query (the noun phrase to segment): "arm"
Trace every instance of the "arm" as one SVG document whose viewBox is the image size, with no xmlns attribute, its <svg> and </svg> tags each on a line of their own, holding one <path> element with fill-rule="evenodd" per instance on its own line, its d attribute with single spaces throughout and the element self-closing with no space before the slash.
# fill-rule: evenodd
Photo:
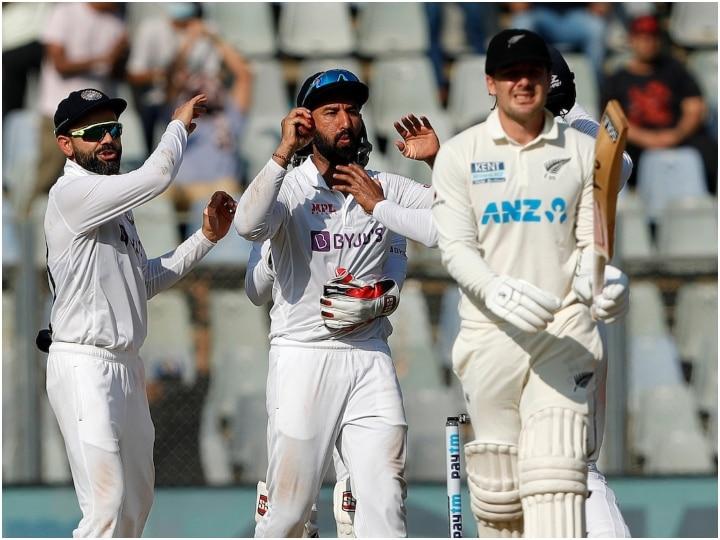
<svg viewBox="0 0 720 540">
<path fill-rule="evenodd" d="M 407 209 L 398 205 L 392 201 L 382 200 L 376 204 L 372 213 L 374 217 L 389 229 L 405 237 L 420 243 L 430 248 L 437 247 L 438 239 L 438 234 L 437 229 L 433 220 L 431 209 Z"/>
<path fill-rule="evenodd" d="M 174 250 L 160 257 L 148 260 L 146 265 L 143 269 L 148 299 L 173 285 L 191 270 L 194 265 L 205 256 L 228 231 L 232 222 L 236 206 L 235 201 L 226 192 L 215 192 L 203 213 L 203 227 Z"/>
<path fill-rule="evenodd" d="M 599 124 L 595 121 L 583 107 L 576 103 L 567 114 L 564 118 L 571 127 L 595 138 L 597 138 L 599 128 Z M 633 163 L 631 158 L 627 152 L 624 152 L 621 173 L 621 180 L 619 190 L 622 190 L 630 176 L 633 168 Z"/>
<path fill-rule="evenodd" d="M 287 208 L 278 198 L 284 177 L 287 172 L 286 168 L 293 154 L 310 142 L 313 136 L 313 127 L 310 110 L 303 108 L 295 108 L 282 120 L 282 139 L 272 158 L 252 181 L 240 199 L 234 222 L 235 228 L 240 235 L 251 241 L 261 241 L 272 237 L 283 223 L 287 216 Z M 299 132 L 300 126 L 306 130 L 302 136 Z"/>
<path fill-rule="evenodd" d="M 272 262 L 270 250 L 270 242 L 266 241 L 262 243 L 254 242 L 252 248 L 247 267 L 245 278 L 245 290 L 248 297 L 254 305 L 259 306 L 271 301 L 272 289 L 275 278 L 275 274 L 272 268 Z"/>
<path fill-rule="evenodd" d="M 383 278 L 388 278 L 393 280 L 401 290 L 406 277 L 407 271 L 406 238 L 396 233 L 391 233 L 391 243 L 388 255 L 383 268 Z"/>
<path fill-rule="evenodd" d="M 674 127 L 660 130 L 649 130 L 630 123 L 628 134 L 628 141 L 640 147 L 650 149 L 675 147 L 681 145 L 685 139 L 695 133 L 700 127 L 705 117 L 706 109 L 703 98 L 698 96 L 684 98 L 681 103 L 682 109 L 680 119 Z"/>
<path fill-rule="evenodd" d="M 199 108 L 205 100 L 205 96 L 201 95 L 190 100 L 177 109 L 157 148 L 139 169 L 123 175 L 90 175 L 74 178 L 57 191 L 56 199 L 58 207 L 69 229 L 75 234 L 84 233 L 158 196 L 168 188 L 180 165 L 188 134 L 195 128 L 191 120 L 202 114 Z"/>
</svg>

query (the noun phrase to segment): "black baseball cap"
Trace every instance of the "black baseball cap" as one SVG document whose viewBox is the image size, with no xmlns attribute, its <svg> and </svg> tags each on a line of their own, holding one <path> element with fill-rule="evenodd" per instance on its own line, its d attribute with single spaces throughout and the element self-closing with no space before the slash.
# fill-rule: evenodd
<svg viewBox="0 0 720 540">
<path fill-rule="evenodd" d="M 90 112 L 100 108 L 106 108 L 111 110 L 119 117 L 126 108 L 128 103 L 123 99 L 119 98 L 111 98 L 99 90 L 90 88 L 80 90 L 71 92 L 68 96 L 60 102 L 54 116 L 55 136 L 66 133 L 70 125 Z"/>
<path fill-rule="evenodd" d="M 551 60 L 545 41 L 537 34 L 531 31 L 523 29 L 506 29 L 495 35 L 490 42 L 487 50 L 485 71 L 487 75 L 492 75 L 498 70 L 519 63 L 525 62 L 542 64 L 550 68 Z"/>
<path fill-rule="evenodd" d="M 305 107 L 311 110 L 315 108 L 332 96 L 346 96 L 352 98 L 361 108 L 369 97 L 369 89 L 355 74 L 345 69 L 338 68 L 316 73 L 305 80 L 298 93 L 296 100 L 296 107 Z"/>
</svg>

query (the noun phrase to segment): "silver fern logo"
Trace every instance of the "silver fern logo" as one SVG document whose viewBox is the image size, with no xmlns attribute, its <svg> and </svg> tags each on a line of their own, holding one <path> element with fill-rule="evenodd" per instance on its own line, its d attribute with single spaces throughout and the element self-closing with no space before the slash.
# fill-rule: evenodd
<svg viewBox="0 0 720 540">
<path fill-rule="evenodd" d="M 571 158 L 559 158 L 555 159 L 549 160 L 544 163 L 545 173 L 545 178 L 551 180 L 555 180 L 560 171 L 563 166 L 571 160 Z"/>
<path fill-rule="evenodd" d="M 509 48 L 513 46 L 518 42 L 525 37 L 525 34 L 521 34 L 512 37 L 508 39 L 507 47 Z"/>
</svg>

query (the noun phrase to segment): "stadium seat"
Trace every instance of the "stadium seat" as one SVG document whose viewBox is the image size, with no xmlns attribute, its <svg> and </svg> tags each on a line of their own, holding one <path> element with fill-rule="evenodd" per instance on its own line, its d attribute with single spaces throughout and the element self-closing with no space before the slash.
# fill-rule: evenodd
<svg viewBox="0 0 720 540">
<path fill-rule="evenodd" d="M 131 37 L 136 31 L 142 21 L 153 18 L 163 18 L 168 17 L 167 8 L 167 4 L 150 2 L 129 2 L 126 7 L 126 17 L 128 28 L 128 33 Z"/>
<path fill-rule="evenodd" d="M 357 52 L 362 56 L 371 58 L 423 53 L 428 49 L 429 43 L 428 26 L 423 5 L 419 3 L 393 3 L 365 3 L 359 4 L 358 26 L 358 41 Z"/>
<path fill-rule="evenodd" d="M 669 22 L 668 30 L 671 38 L 675 44 L 688 48 L 707 47 L 716 47 L 718 42 L 718 7 L 716 2 L 678 2 L 673 4 Z"/>
<path fill-rule="evenodd" d="M 712 272 L 717 270 L 718 238 L 717 204 L 715 198 L 709 197 L 676 199 L 668 201 L 658 223 L 658 252 L 663 269 L 669 272 Z"/>
<path fill-rule="evenodd" d="M 250 115 L 263 117 L 269 116 L 278 118 L 278 123 L 290 110 L 290 101 L 287 96 L 285 81 L 281 64 L 275 60 L 266 60 L 262 61 L 254 61 L 250 64 L 253 75 L 253 89 Z"/>
<path fill-rule="evenodd" d="M 376 60 L 373 65 L 373 74 L 370 84 L 370 99 L 379 136 L 391 138 L 396 133 L 392 123 L 401 117 L 409 113 L 427 116 L 432 123 L 434 117 L 441 116 L 441 112 L 435 79 L 429 59 L 424 56 Z"/>
<path fill-rule="evenodd" d="M 355 49 L 355 34 L 353 30 L 349 4 L 341 3 L 282 3 L 281 8 L 279 26 L 279 48 L 281 52 L 294 57 L 323 56 L 345 56 L 353 53 Z M 318 20 L 323 22 L 322 31 L 314 31 Z"/>
<path fill-rule="evenodd" d="M 718 324 L 718 287 L 716 282 L 711 283 L 687 283 L 681 286 L 676 297 L 674 313 L 674 335 L 682 358 L 690 360 L 693 364 L 698 361 L 703 351 L 701 339 L 704 335 L 716 335 Z"/>
<path fill-rule="evenodd" d="M 199 437 L 200 455 L 203 473 L 206 483 L 212 486 L 219 486 L 231 484 L 234 480 L 232 467 L 231 442 L 223 432 L 220 415 L 217 409 L 217 404 L 212 402 L 208 399 L 205 403 L 200 426 Z"/>
<path fill-rule="evenodd" d="M 248 185 L 271 158 L 281 139 L 281 121 L 287 113 L 276 113 L 272 115 L 250 115 L 245 132 L 242 138 L 239 153 L 245 168 L 244 178 Z"/>
<path fill-rule="evenodd" d="M 652 452 L 647 454 L 643 470 L 647 474 L 706 474 L 713 473 L 715 469 L 713 462 L 713 450 L 699 429 L 673 429 L 664 433 L 659 443 Z"/>
<path fill-rule="evenodd" d="M 437 388 L 441 386 L 439 363 L 436 359 L 432 344 L 432 331 L 427 303 L 423 294 L 421 285 L 418 281 L 410 279 L 405 282 L 398 308 L 390 317 L 390 321 L 393 325 L 393 333 L 388 340 L 400 382 L 403 389 L 411 392 L 421 388 Z"/>
<path fill-rule="evenodd" d="M 362 80 L 364 79 L 361 66 L 357 59 L 352 57 L 332 58 L 307 58 L 301 61 L 298 68 L 298 76 L 294 96 L 296 96 L 302 83 L 309 77 L 315 73 L 337 68 L 345 69 L 352 72 Z"/>
<path fill-rule="evenodd" d="M 572 53 L 568 54 L 564 54 L 564 58 L 575 75 L 575 80 L 577 96 L 577 102 L 585 108 L 592 118 L 599 119 L 600 115 L 599 106 L 599 88 L 595 72 L 589 60 L 585 55 Z"/>
<path fill-rule="evenodd" d="M 367 168 L 371 170 L 393 172 L 388 163 L 386 155 L 381 152 L 376 129 L 374 124 L 372 111 L 369 104 L 363 107 L 362 114 L 367 133 L 369 142 L 373 145 L 373 149 L 370 155 Z M 393 148 L 389 148 L 391 151 Z"/>
<path fill-rule="evenodd" d="M 473 125 L 485 120 L 494 105 L 495 99 L 489 95 L 485 78 L 485 55 L 467 55 L 459 58 L 454 64 L 451 77 L 448 99 L 448 111 L 454 132 L 460 132 Z"/>
<path fill-rule="evenodd" d="M 36 110 L 22 109 L 9 112 L 3 120 L 2 169 L 3 185 L 9 189 L 9 197 L 18 208 L 25 206 L 35 188 L 37 177 L 37 164 L 39 149 L 39 133 L 40 115 Z"/>
<path fill-rule="evenodd" d="M 160 372 L 178 370 L 186 384 L 194 381 L 196 372 L 195 348 L 192 340 L 193 332 L 188 304 L 185 296 L 182 292 L 175 290 L 166 290 L 150 299 L 148 303 L 148 330 L 145 342 L 141 349 L 140 354 L 144 361 L 148 380 L 157 377 Z"/>
<path fill-rule="evenodd" d="M 252 243 L 239 236 L 235 228 L 231 225 L 230 229 L 225 237 L 220 241 L 210 251 L 198 264 L 204 266 L 213 266 L 246 267 L 248 261 Z M 203 214 L 204 209 L 207 205 L 207 201 L 197 201 L 191 208 L 190 222 L 191 226 L 190 232 L 197 230 L 202 226 Z M 238 193 L 230 193 L 236 201 L 240 198 Z"/>
<path fill-rule="evenodd" d="M 252 395 L 245 395 L 238 403 L 236 412 L 233 417 L 231 428 L 230 450 L 231 460 L 234 465 L 241 468 L 240 478 L 242 482 L 255 485 L 259 480 L 265 480 L 268 465 L 267 450 L 267 412 L 265 391 Z"/>
<path fill-rule="evenodd" d="M 693 52 L 688 56 L 687 65 L 688 69 L 698 82 L 701 88 L 704 98 L 710 103 L 717 107 L 718 71 L 718 54 L 717 50 L 703 50 Z"/>
<path fill-rule="evenodd" d="M 630 306 L 627 318 L 628 330 L 628 336 L 661 336 L 669 333 L 666 320 L 662 296 L 658 288 L 654 283 L 646 281 L 637 281 L 633 280 L 630 289 Z"/>
<path fill-rule="evenodd" d="M 695 148 L 689 147 L 677 147 L 679 148 L 648 150 L 643 152 L 637 164 L 637 191 L 644 203 L 648 216 L 651 221 L 657 222 L 664 211 L 669 201 L 675 200 L 686 197 L 698 197 L 707 194 L 704 168 L 701 156 Z"/>
<path fill-rule="evenodd" d="M 168 198 L 159 196 L 132 210 L 137 231 L 148 259 L 158 257 L 176 248 L 181 243 L 180 234 L 178 228 L 178 219 L 172 203 Z"/>
<path fill-rule="evenodd" d="M 403 392 L 408 429 L 406 476 L 407 480 L 413 482 L 442 482 L 445 477 L 445 423 L 448 416 L 454 416 L 464 410 L 461 395 L 458 391 L 448 388 L 419 388 Z"/>
<path fill-rule="evenodd" d="M 2 295 L 2 400 L 4 412 L 2 426 L 2 474 L 3 482 L 9 483 L 22 480 L 22 472 L 20 468 L 22 447 L 20 426 L 21 418 L 17 415 L 7 413 L 16 409 L 19 398 L 22 362 L 16 355 L 16 336 L 15 332 L 16 308 L 15 295 L 13 290 L 3 290 Z"/>
<path fill-rule="evenodd" d="M 656 255 L 655 248 L 652 242 L 648 222 L 643 203 L 637 195 L 625 189 L 618 198 L 615 237 L 615 256 L 622 268 L 625 262 L 632 263 L 652 262 Z"/>
<path fill-rule="evenodd" d="M 249 58 L 268 57 L 274 56 L 277 50 L 273 20 L 272 8 L 270 3 L 256 2 L 240 2 L 236 3 L 213 2 L 204 4 L 205 17 L 217 27 L 221 36 L 232 44 L 240 53 Z"/>
<path fill-rule="evenodd" d="M 48 202 L 48 196 L 43 194 L 36 197 L 31 204 L 30 213 L 30 222 L 33 228 L 33 243 L 34 263 L 36 267 L 44 269 L 47 263 L 47 248 L 44 230 L 44 220 Z"/>
<path fill-rule="evenodd" d="M 121 164 L 121 172 L 128 172 L 137 169 L 147 159 L 148 155 L 144 140 L 142 124 L 140 116 L 135 107 L 131 89 L 127 83 L 118 84 L 118 97 L 121 97 L 128 102 L 128 106 L 119 118 L 123 125 L 122 146 L 123 153 Z"/>
<path fill-rule="evenodd" d="M 641 400 L 644 394 L 654 388 L 664 386 L 674 386 L 684 384 L 679 355 L 670 334 L 651 336 L 644 335 L 635 336 L 629 332 L 630 340 L 629 348 L 628 383 L 628 410 L 635 412 L 642 406 Z"/>
<path fill-rule="evenodd" d="M 8 197 L 4 197 L 2 203 L 2 266 L 5 271 L 17 265 L 20 254 L 20 247 L 18 243 L 17 231 L 15 225 L 15 215 L 13 207 Z"/>
<path fill-rule="evenodd" d="M 718 403 L 718 336 L 716 332 L 708 333 L 701 337 L 702 350 L 698 358 L 691 383 L 697 397 L 699 409 L 706 414 L 711 414 L 717 411 Z"/>
</svg>

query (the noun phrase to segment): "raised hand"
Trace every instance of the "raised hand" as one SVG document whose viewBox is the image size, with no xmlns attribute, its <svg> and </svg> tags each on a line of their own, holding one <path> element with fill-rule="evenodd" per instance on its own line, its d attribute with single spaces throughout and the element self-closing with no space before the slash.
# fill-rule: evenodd
<svg viewBox="0 0 720 540">
<path fill-rule="evenodd" d="M 277 160 L 277 156 L 282 156 L 285 163 L 281 163 L 282 166 L 286 166 L 293 155 L 299 150 L 305 147 L 313 140 L 315 129 L 310 109 L 299 107 L 291 110 L 287 116 L 281 121 L 281 131 L 282 129 L 281 141 L 273 156 Z"/>
<path fill-rule="evenodd" d="M 233 221 L 235 211 L 237 205 L 235 200 L 230 195 L 223 191 L 218 191 L 213 194 L 209 203 L 203 212 L 203 222 L 202 231 L 206 238 L 212 242 L 217 242 L 226 235 Z"/>
<path fill-rule="evenodd" d="M 410 114 L 401 118 L 399 122 L 394 123 L 395 129 L 403 139 L 395 141 L 395 145 L 402 154 L 407 158 L 426 162 L 431 168 L 440 146 L 440 142 L 435 132 L 428 119 L 422 115 L 419 120 L 414 114 Z"/>
<path fill-rule="evenodd" d="M 193 132 L 196 126 L 192 121 L 194 119 L 199 117 L 206 112 L 205 104 L 207 101 L 207 96 L 204 94 L 199 94 L 184 103 L 177 108 L 172 116 L 172 120 L 181 120 L 185 126 L 189 134 Z"/>
</svg>

